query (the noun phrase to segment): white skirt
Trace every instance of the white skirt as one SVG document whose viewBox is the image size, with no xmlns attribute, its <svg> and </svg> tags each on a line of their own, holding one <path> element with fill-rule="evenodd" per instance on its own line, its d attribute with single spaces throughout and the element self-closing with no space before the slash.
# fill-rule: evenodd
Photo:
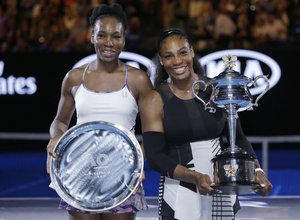
<svg viewBox="0 0 300 220">
<path fill-rule="evenodd" d="M 164 207 L 168 206 L 167 210 L 171 208 L 174 215 L 169 217 L 180 220 L 230 220 L 234 219 L 234 215 L 233 206 L 236 201 L 237 197 L 236 195 L 225 195 L 217 194 L 212 196 L 206 195 L 200 195 L 198 189 L 192 190 L 185 186 L 184 182 L 162 176 L 159 191 L 159 215 L 165 215 Z M 192 160 L 184 166 L 190 167 L 191 170 L 195 170 L 201 173 L 208 174 L 213 181 L 213 165 L 210 160 L 220 151 L 220 145 L 218 139 L 190 143 Z"/>
</svg>

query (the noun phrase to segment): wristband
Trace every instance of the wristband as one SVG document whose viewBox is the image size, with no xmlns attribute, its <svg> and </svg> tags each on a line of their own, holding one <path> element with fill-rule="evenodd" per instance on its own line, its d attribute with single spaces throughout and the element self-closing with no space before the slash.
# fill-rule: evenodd
<svg viewBox="0 0 300 220">
<path fill-rule="evenodd" d="M 261 168 L 255 168 L 255 173 L 259 171 L 260 171 L 265 174 L 264 170 Z"/>
</svg>

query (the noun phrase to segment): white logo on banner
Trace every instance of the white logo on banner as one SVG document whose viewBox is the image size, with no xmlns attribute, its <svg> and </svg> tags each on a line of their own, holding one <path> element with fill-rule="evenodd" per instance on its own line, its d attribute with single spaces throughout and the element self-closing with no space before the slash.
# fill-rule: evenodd
<svg viewBox="0 0 300 220">
<path fill-rule="evenodd" d="M 268 56 L 264 54 L 255 51 L 239 49 L 233 49 L 231 50 L 225 50 L 214 52 L 200 58 L 200 63 L 205 67 L 207 75 L 210 77 L 214 77 L 224 71 L 224 67 L 222 59 L 222 56 L 227 55 L 233 55 L 237 56 L 238 60 L 235 67 L 233 69 L 238 72 L 252 79 L 260 75 L 265 75 L 269 78 L 270 88 L 274 87 L 280 79 L 281 75 L 281 70 L 278 64 L 275 60 Z M 257 80 L 257 87 L 253 88 L 249 88 L 252 95 L 260 94 L 264 89 L 266 85 L 264 80 Z M 245 61 L 245 67 L 242 73 L 241 68 L 241 62 L 240 57 Z M 269 68 L 268 72 L 263 72 L 262 64 L 264 64 Z"/>
<path fill-rule="evenodd" d="M 280 68 L 278 64 L 275 60 L 268 56 L 264 54 L 255 51 L 239 49 L 233 50 L 224 50 L 211 53 L 200 58 L 200 62 L 206 70 L 207 75 L 210 77 L 215 77 L 224 70 L 224 64 L 223 66 L 222 56 L 227 55 L 236 55 L 238 58 L 237 64 L 233 69 L 248 77 L 253 79 L 257 76 L 262 75 L 267 75 L 270 83 L 270 88 L 276 85 L 279 80 L 281 76 L 281 72 Z M 138 54 L 130 52 L 122 51 L 119 57 L 121 59 L 127 60 L 126 64 L 139 68 L 143 65 L 147 69 L 150 74 L 150 78 L 152 82 L 154 82 L 155 74 L 155 64 L 148 58 Z M 257 80 L 258 85 L 254 88 L 250 88 L 251 95 L 255 95 L 260 93 L 265 89 L 264 81 Z M 86 57 L 78 61 L 73 67 L 74 68 L 79 66 L 90 62 L 96 59 L 98 55 L 94 54 Z M 270 72 L 263 72 L 261 64 L 265 64 L 270 70 Z M 243 73 L 241 71 L 241 62 L 240 58 L 243 58 L 243 62 L 245 62 L 245 67 Z"/>
<path fill-rule="evenodd" d="M 33 77 L 26 77 L 28 78 L 22 77 L 16 77 L 12 75 L 11 75 L 7 77 L 2 77 L 2 75 L 4 71 L 4 65 L 5 65 L 3 61 L 0 61 L 0 95 L 30 95 L 34 94 L 37 90 L 36 79 Z"/>
<path fill-rule="evenodd" d="M 148 70 L 150 74 L 150 78 L 153 83 L 155 75 L 153 71 L 154 69 L 154 64 L 150 59 L 146 57 L 132 52 L 122 51 L 119 56 L 120 59 L 123 60 L 127 60 L 126 63 L 131 66 L 141 69 L 141 66 L 139 65 L 142 65 Z M 90 55 L 78 61 L 73 67 L 74 68 L 78 67 L 82 65 L 90 62 L 96 59 L 98 55 L 94 54 L 92 55 Z"/>
<path fill-rule="evenodd" d="M 225 55 L 234 55 L 238 57 L 237 65 L 233 69 L 248 77 L 254 79 L 257 75 L 267 75 L 270 83 L 270 88 L 274 87 L 280 79 L 281 75 L 281 71 L 277 62 L 269 56 L 255 51 L 239 49 L 235 49 L 233 50 L 225 50 L 214 52 L 204 56 L 199 60 L 206 70 L 209 77 L 215 77 L 224 70 L 223 62 L 221 58 Z M 36 93 L 37 89 L 36 78 L 32 76 L 28 77 L 15 77 L 13 74 L 6 77 L 3 77 L 5 63 L 0 60 L 0 95 L 32 95 Z M 141 69 L 142 65 L 147 70 L 150 76 L 150 80 L 154 83 L 155 73 L 155 65 L 152 60 L 144 56 L 132 52 L 122 51 L 119 58 L 125 61 L 128 65 Z M 79 60 L 73 67 L 74 68 L 90 62 L 96 59 L 98 55 L 92 54 Z M 254 95 L 261 93 L 265 87 L 264 82 L 258 80 L 258 86 L 250 89 L 251 94 Z M 262 64 L 269 68 L 268 72 L 263 72 Z M 241 69 L 241 61 L 245 63 L 243 71 Z"/>
</svg>

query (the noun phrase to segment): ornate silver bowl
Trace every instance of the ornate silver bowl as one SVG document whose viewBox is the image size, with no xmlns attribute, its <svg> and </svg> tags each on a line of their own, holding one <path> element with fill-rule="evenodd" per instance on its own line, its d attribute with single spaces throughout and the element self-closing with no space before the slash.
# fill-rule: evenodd
<svg viewBox="0 0 300 220">
<path fill-rule="evenodd" d="M 50 172 L 51 181 L 58 195 L 66 202 L 72 206 L 81 210 L 87 211 L 98 212 L 112 209 L 120 204 L 130 197 L 140 183 L 144 164 L 143 155 L 140 145 L 133 133 L 123 127 L 106 122 L 100 121 L 95 121 L 77 125 L 69 129 L 59 140 L 55 148 L 56 157 L 53 157 L 51 161 Z"/>
</svg>

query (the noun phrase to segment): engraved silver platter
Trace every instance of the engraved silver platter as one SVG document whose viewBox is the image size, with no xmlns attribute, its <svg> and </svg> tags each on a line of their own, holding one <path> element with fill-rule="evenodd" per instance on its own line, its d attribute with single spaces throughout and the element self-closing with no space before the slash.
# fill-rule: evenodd
<svg viewBox="0 0 300 220">
<path fill-rule="evenodd" d="M 140 183 L 144 164 L 143 154 L 139 143 L 134 134 L 121 126 L 101 121 L 95 121 L 77 125 L 69 129 L 59 140 L 55 148 L 56 157 L 52 157 L 50 168 L 50 176 L 53 186 L 60 197 L 71 206 L 84 211 L 100 212 L 114 208 L 131 196 Z"/>
</svg>

